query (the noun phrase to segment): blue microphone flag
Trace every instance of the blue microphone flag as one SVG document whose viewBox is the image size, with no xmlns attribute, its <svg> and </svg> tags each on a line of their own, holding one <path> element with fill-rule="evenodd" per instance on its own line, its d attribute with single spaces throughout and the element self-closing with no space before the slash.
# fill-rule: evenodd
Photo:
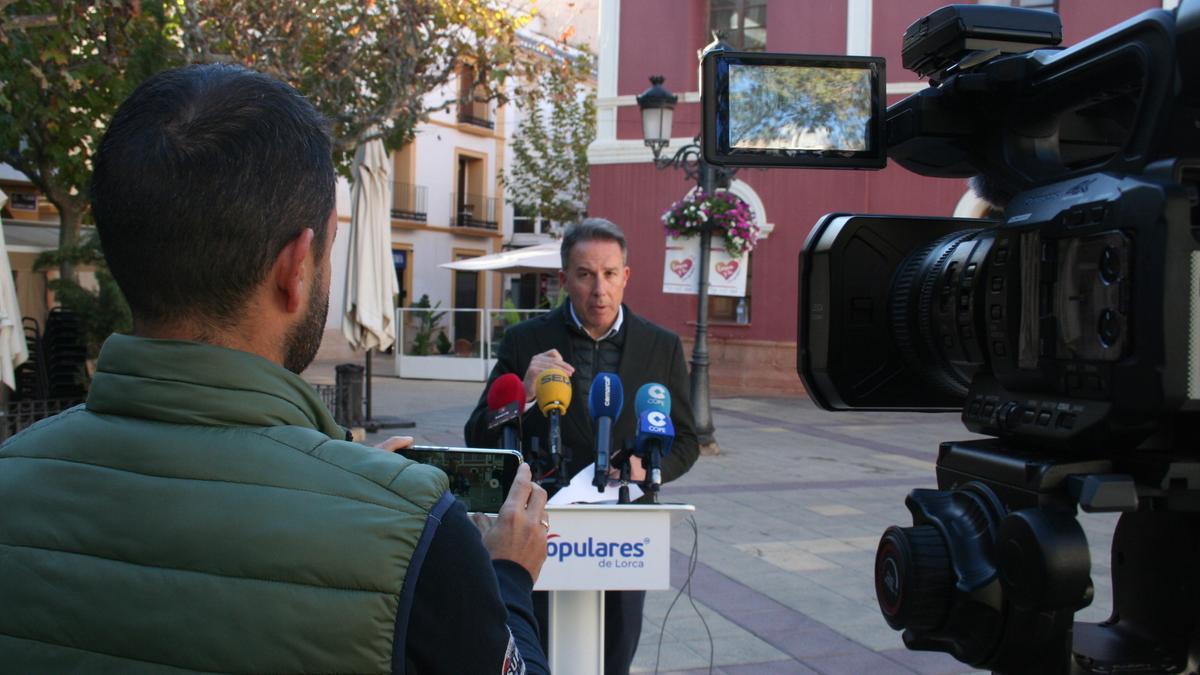
<svg viewBox="0 0 1200 675">
<path fill-rule="evenodd" d="M 643 449 L 648 442 L 657 441 L 663 455 L 668 453 L 675 434 L 673 424 L 669 415 L 658 409 L 650 409 L 642 412 L 638 417 L 638 429 L 637 442 L 639 449 Z"/>
</svg>

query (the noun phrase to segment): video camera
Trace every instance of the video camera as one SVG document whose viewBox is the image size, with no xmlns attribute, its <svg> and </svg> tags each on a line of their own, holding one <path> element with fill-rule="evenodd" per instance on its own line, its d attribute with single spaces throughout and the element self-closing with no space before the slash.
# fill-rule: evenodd
<svg viewBox="0 0 1200 675">
<path fill-rule="evenodd" d="M 944 651 L 969 664 L 1005 673 L 1195 672 L 1200 665 L 1200 575 L 1193 568 L 1200 546 L 1200 0 L 1184 0 L 1175 11 L 1150 10 L 1067 49 L 1058 49 L 1062 24 L 1055 13 L 1001 6 L 948 6 L 913 23 L 903 35 L 902 64 L 931 85 L 885 109 L 885 65 L 881 58 L 708 51 L 701 62 L 704 161 L 720 166 L 881 169 L 888 158 L 925 177 L 970 178 L 978 194 L 994 206 L 993 220 L 829 213 L 814 226 L 800 255 L 798 371 L 814 401 L 828 410 L 960 411 L 966 428 L 993 438 L 941 444 L 937 465 L 938 490 L 914 490 L 907 499 L 914 527 L 889 527 L 876 554 L 875 585 L 883 616 L 912 649 Z M 1091 512 L 1122 512 L 1113 543 L 1113 616 L 1102 624 L 1074 624 L 1073 615 L 1093 599 L 1089 551 L 1075 508 Z"/>
</svg>

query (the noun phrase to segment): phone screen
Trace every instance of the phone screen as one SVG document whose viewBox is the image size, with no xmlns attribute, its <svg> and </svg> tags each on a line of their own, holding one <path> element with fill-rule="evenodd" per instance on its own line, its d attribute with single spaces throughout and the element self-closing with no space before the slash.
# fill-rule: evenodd
<svg viewBox="0 0 1200 675">
<path fill-rule="evenodd" d="M 469 512 L 498 513 L 506 498 L 522 459 L 520 454 L 513 450 L 501 449 L 445 447 L 435 446 L 415 446 L 398 451 L 401 455 L 418 462 L 441 468 L 449 477 L 449 489 L 464 505 Z"/>
</svg>

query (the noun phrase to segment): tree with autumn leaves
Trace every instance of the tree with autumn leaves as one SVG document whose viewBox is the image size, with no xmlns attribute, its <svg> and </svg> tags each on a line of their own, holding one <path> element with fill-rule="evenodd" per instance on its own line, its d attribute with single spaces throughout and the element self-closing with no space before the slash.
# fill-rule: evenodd
<svg viewBox="0 0 1200 675">
<path fill-rule="evenodd" d="M 433 112 L 457 103 L 455 98 L 438 99 L 436 93 L 469 63 L 476 79 L 475 98 L 504 100 L 509 77 L 533 78 L 536 62 L 516 58 L 518 29 L 527 19 L 484 0 L 180 0 L 174 3 L 151 0 L 0 0 L 0 160 L 23 172 L 59 211 L 62 218 L 61 247 L 75 247 L 87 208 L 86 186 L 97 142 L 117 106 L 139 82 L 158 70 L 185 63 L 237 63 L 268 73 L 295 86 L 332 120 L 338 164 L 347 171 L 357 145 L 380 136 L 391 151 L 411 141 L 416 125 Z M 66 263 L 62 276 L 74 277 L 70 263 Z"/>
<path fill-rule="evenodd" d="M 103 262 L 94 243 L 78 240 L 88 209 L 87 187 L 99 139 L 120 102 L 143 80 L 159 70 L 187 63 L 233 63 L 263 71 L 297 87 L 332 121 L 336 161 L 346 175 L 357 145 L 379 137 L 391 151 L 411 141 L 417 125 L 433 112 L 461 102 L 454 96 L 441 96 L 452 79 L 467 71 L 475 75 L 474 87 L 457 88 L 478 100 L 506 100 L 516 81 L 536 81 L 540 60 L 519 59 L 517 31 L 529 18 L 482 0 L 0 0 L 0 160 L 25 174 L 60 212 L 60 250 L 45 259 L 60 268 L 59 292 L 64 302 L 87 302 L 89 295 L 76 293 L 75 269 L 78 264 Z"/>
</svg>

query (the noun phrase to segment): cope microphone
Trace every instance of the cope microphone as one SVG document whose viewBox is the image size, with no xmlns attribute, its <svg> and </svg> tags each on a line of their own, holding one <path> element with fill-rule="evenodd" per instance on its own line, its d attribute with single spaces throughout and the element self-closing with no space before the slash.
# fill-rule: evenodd
<svg viewBox="0 0 1200 675">
<path fill-rule="evenodd" d="M 551 459 L 556 470 L 556 481 L 560 486 L 567 482 L 563 467 L 561 441 L 560 417 L 567 412 L 572 396 L 572 389 L 570 379 L 564 371 L 556 368 L 548 368 L 540 373 L 536 381 L 536 396 L 538 409 L 549 419 L 549 435 L 548 442 Z"/>
<path fill-rule="evenodd" d="M 635 402 L 635 409 L 638 419 L 637 454 L 646 460 L 649 486 L 652 502 L 657 503 L 662 481 L 660 463 L 661 457 L 668 453 L 675 435 L 673 424 L 670 418 L 670 395 L 666 387 L 657 383 L 648 383 L 639 389 Z"/>
<path fill-rule="evenodd" d="M 524 385 L 520 377 L 511 373 L 507 373 L 495 379 L 487 393 L 487 402 L 489 413 L 487 418 L 489 431 L 500 427 L 502 435 L 502 447 L 521 452 L 521 417 L 526 396 Z"/>
<path fill-rule="evenodd" d="M 589 416 L 593 419 L 596 430 L 596 457 L 593 484 L 602 493 L 607 484 L 612 441 L 612 424 L 619 417 L 623 404 L 623 387 L 620 379 L 613 373 L 604 372 L 599 374 L 593 382 L 589 393 L 588 404 Z"/>
</svg>

